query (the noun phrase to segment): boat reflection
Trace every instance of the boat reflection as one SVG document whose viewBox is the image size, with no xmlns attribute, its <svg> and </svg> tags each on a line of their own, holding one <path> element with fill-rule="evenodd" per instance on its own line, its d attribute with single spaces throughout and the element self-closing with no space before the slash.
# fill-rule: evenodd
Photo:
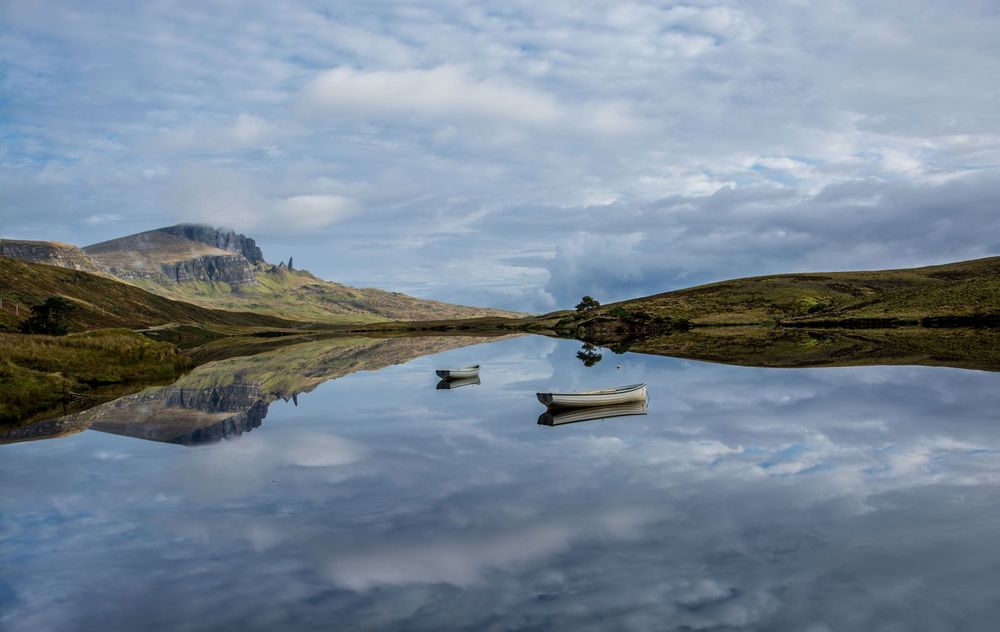
<svg viewBox="0 0 1000 632">
<path fill-rule="evenodd" d="M 454 389 L 466 386 L 479 385 L 481 384 L 480 378 L 477 374 L 476 376 L 462 379 L 442 379 L 436 386 L 437 389 Z"/>
<path fill-rule="evenodd" d="M 539 416 L 537 424 L 548 426 L 555 426 L 579 422 L 618 417 L 641 415 L 647 415 L 648 402 L 644 400 L 620 404 L 596 407 L 569 409 L 559 409 L 547 411 Z"/>
</svg>

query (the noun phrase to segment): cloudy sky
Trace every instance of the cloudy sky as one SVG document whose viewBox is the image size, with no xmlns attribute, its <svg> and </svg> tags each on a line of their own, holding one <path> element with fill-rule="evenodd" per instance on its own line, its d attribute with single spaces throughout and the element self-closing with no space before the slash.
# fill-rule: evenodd
<svg viewBox="0 0 1000 632">
<path fill-rule="evenodd" d="M 638 3 L 581 1 L 293 3 L 250 2 L 92 3 L 0 0 L 0 161 L 0 235 L 85 244 L 186 220 L 229 226 L 255 236 L 271 261 L 289 257 L 324 278 L 450 300 L 536 311 L 566 306 L 586 292 L 606 301 L 735 276 L 785 271 L 905 266 L 1000 254 L 1000 6 L 994 1 L 880 3 L 841 1 Z"/>
</svg>

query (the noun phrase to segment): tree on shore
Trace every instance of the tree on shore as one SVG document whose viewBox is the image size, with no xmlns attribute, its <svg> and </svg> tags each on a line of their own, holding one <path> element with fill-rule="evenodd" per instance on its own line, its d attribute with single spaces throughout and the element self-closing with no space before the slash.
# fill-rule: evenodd
<svg viewBox="0 0 1000 632">
<path fill-rule="evenodd" d="M 50 297 L 40 304 L 32 307 L 32 315 L 20 324 L 21 333 L 36 334 L 44 334 L 58 336 L 65 335 L 68 331 L 66 319 L 76 308 L 75 304 L 62 297 Z"/>
<path fill-rule="evenodd" d="M 591 296 L 587 295 L 582 297 L 581 301 L 577 304 L 575 308 L 577 312 L 583 312 L 591 310 L 596 308 L 600 306 L 599 302 Z"/>
</svg>

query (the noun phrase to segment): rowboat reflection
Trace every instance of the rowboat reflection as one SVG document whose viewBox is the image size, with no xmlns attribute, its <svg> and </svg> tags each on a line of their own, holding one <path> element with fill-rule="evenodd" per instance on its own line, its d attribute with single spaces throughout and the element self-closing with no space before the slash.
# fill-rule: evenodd
<svg viewBox="0 0 1000 632">
<path fill-rule="evenodd" d="M 436 389 L 454 389 L 466 386 L 477 385 L 481 385 L 480 377 L 477 375 L 472 377 L 461 379 L 442 379 L 437 385 Z"/>
<path fill-rule="evenodd" d="M 640 415 L 647 415 L 648 402 L 645 400 L 619 404 L 595 407 L 570 409 L 556 409 L 550 410 L 540 415 L 537 422 L 539 425 L 554 426 L 585 421 L 618 417 Z"/>
</svg>

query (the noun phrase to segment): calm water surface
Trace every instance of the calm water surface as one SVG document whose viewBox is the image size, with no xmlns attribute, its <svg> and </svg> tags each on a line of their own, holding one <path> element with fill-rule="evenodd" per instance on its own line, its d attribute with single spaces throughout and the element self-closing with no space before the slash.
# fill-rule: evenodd
<svg viewBox="0 0 1000 632">
<path fill-rule="evenodd" d="M 189 434 L 186 446 L 91 430 L 56 439 L 0 446 L 0 628 L 13 631 L 68 630 L 448 629 L 629 630 L 994 630 L 1000 615 L 1000 375 L 955 369 L 896 367 L 790 370 L 744 368 L 604 351 L 604 360 L 588 369 L 575 356 L 579 343 L 526 337 L 464 347 L 324 382 L 322 371 L 296 400 L 258 407 L 250 431 L 211 444 L 213 433 Z M 648 381 L 651 397 L 648 415 L 549 427 L 538 425 L 537 390 L 607 386 Z M 433 368 L 482 363 L 481 385 L 439 391 Z M 360 348 L 357 362 L 376 351 Z"/>
</svg>

